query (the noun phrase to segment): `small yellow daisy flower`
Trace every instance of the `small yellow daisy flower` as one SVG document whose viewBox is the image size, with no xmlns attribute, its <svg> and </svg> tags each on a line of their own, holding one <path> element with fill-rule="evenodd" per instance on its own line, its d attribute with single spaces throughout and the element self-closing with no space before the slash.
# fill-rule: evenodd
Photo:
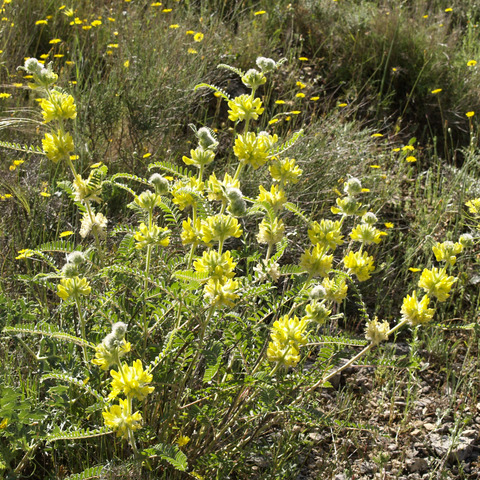
<svg viewBox="0 0 480 480">
<path fill-rule="evenodd" d="M 441 92 L 443 90 L 440 88 L 438 88 L 431 91 L 432 94 L 437 94 Z"/>
</svg>

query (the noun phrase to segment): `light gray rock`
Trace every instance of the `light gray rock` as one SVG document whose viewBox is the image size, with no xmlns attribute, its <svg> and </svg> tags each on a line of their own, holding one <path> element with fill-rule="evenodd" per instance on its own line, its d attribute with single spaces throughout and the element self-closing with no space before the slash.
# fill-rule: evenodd
<svg viewBox="0 0 480 480">
<path fill-rule="evenodd" d="M 462 435 L 455 439 L 447 435 L 441 435 L 437 433 L 432 433 L 427 436 L 431 448 L 437 456 L 442 457 L 447 456 L 447 462 L 451 464 L 464 461 L 472 452 L 474 445 L 476 439 Z"/>
<path fill-rule="evenodd" d="M 428 463 L 426 459 L 417 457 L 415 458 L 407 459 L 406 461 L 406 465 L 410 473 L 419 472 L 419 473 L 426 472 L 428 469 Z"/>
</svg>

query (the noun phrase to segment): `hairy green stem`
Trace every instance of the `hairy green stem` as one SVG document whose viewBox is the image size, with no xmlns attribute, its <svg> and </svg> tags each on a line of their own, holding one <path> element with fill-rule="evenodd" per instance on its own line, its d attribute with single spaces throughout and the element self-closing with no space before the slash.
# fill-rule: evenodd
<svg viewBox="0 0 480 480">
<path fill-rule="evenodd" d="M 81 336 L 82 338 L 85 342 L 87 341 L 86 336 L 85 321 L 82 310 L 80 299 L 77 293 L 75 293 L 74 296 L 75 301 L 80 321 Z M 89 360 L 87 350 L 85 345 L 82 345 L 83 354 L 85 362 L 88 364 Z"/>
</svg>

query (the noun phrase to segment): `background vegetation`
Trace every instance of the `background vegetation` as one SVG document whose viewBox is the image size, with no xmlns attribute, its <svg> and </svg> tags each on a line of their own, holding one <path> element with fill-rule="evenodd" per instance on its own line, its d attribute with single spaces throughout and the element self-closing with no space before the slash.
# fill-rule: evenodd
<svg viewBox="0 0 480 480">
<path fill-rule="evenodd" d="M 403 296 L 416 285 L 419 275 L 410 269 L 421 268 L 433 259 L 431 247 L 436 241 L 457 240 L 460 234 L 471 231 L 464 203 L 479 194 L 478 116 L 480 112 L 480 3 L 474 0 L 457 1 L 241 0 L 119 1 L 3 0 L 0 25 L 0 141 L 39 144 L 42 119 L 19 66 L 30 56 L 52 62 L 60 84 L 74 96 L 79 113 L 74 125 L 77 171 L 87 176 L 92 163 L 103 162 L 111 173 L 128 172 L 144 177 L 151 162 L 166 161 L 176 164 L 195 146 L 190 124 L 210 126 L 218 132 L 219 161 L 231 166 L 232 124 L 228 119 L 226 104 L 206 90 L 193 90 L 201 82 L 218 85 L 234 97 L 246 90 L 235 74 L 215 68 L 223 62 L 248 71 L 259 55 L 287 60 L 260 92 L 267 113 L 258 126 L 286 138 L 303 126 L 304 135 L 289 152 L 303 170 L 302 181 L 289 190 L 289 199 L 314 219 L 332 217 L 330 209 L 349 174 L 360 178 L 369 191 L 364 200 L 387 226 L 388 236 L 375 252 L 377 269 L 371 280 L 361 287 L 361 297 L 369 314 L 393 322 L 398 318 Z M 413 426 L 419 403 L 429 396 L 428 414 L 438 426 L 451 416 L 451 429 L 443 433 L 455 442 L 477 417 L 478 365 L 479 250 L 477 246 L 458 259 L 459 281 L 454 295 L 437 311 L 435 325 L 399 336 L 399 348 L 391 344 L 339 379 L 336 385 L 317 394 L 318 419 L 292 415 L 285 430 L 276 431 L 230 456 L 204 455 L 196 465 L 199 476 L 216 472 L 217 478 L 332 478 L 336 475 L 394 478 L 407 475 L 407 446 L 414 447 L 421 426 Z M 2 149 L 0 153 L 0 328 L 43 319 L 52 307 L 56 318 L 62 316 L 58 298 L 40 282 L 32 282 L 32 275 L 48 271 L 16 259 L 19 250 L 57 241 L 62 231 L 79 229 L 79 213 L 57 184 L 66 178 L 65 165 L 48 162 L 43 156 Z M 112 446 L 104 438 L 94 447 L 85 441 L 34 446 L 38 437 L 60 425 L 65 408 L 77 414 L 86 408 L 80 395 L 73 402 L 71 387 L 45 385 L 38 380 L 47 364 L 33 360 L 24 337 L 5 336 L 0 343 L 0 470 L 9 478 L 63 478 L 121 455 L 121 446 Z M 450 463 L 449 452 L 425 450 L 430 478 L 479 478 L 474 456 Z M 132 200 L 123 190 L 113 188 L 105 193 L 109 225 L 134 223 L 132 210 L 125 207 Z M 331 335 L 341 331 L 355 339 L 363 338 L 364 316 L 353 299 L 344 305 L 345 318 L 331 326 Z M 307 234 L 296 230 L 297 219 L 292 215 L 289 222 L 292 258 L 301 254 L 294 248 Z M 263 178 L 261 174 L 244 179 L 242 193 L 253 198 Z M 136 468 L 112 460 L 110 478 L 120 478 Z M 63 371 L 79 373 L 72 352 L 61 360 Z M 156 478 L 174 478 L 167 462 Z M 356 351 L 354 347 L 337 353 L 336 364 Z M 405 449 L 388 450 L 386 438 L 397 445 L 403 442 Z M 407 145 L 413 145 L 415 161 L 407 161 Z M 98 342 L 109 329 L 98 326 Z M 369 465 L 370 471 L 361 473 L 360 465 Z M 363 448 L 367 438 L 373 448 Z"/>
</svg>

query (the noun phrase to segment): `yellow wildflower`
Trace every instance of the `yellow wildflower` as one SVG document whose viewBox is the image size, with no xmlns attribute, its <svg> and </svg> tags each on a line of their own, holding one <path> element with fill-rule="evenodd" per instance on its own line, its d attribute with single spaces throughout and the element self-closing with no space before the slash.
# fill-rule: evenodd
<svg viewBox="0 0 480 480">
<path fill-rule="evenodd" d="M 415 290 L 412 295 L 407 295 L 403 300 L 402 309 L 401 307 L 402 318 L 406 320 L 413 326 L 429 323 L 434 315 L 435 310 L 428 308 L 430 300 L 427 294 L 424 296 L 420 302 L 417 298 Z"/>
<path fill-rule="evenodd" d="M 110 400 L 114 399 L 121 393 L 128 397 L 137 398 L 140 402 L 149 394 L 154 391 L 154 387 L 149 386 L 153 378 L 152 374 L 147 371 L 144 371 L 141 360 L 139 358 L 133 362 L 132 368 L 125 363 L 120 367 L 118 372 L 113 370 L 109 371 L 114 381 L 111 382 L 112 390 L 109 396 Z"/>
<path fill-rule="evenodd" d="M 343 262 L 345 266 L 349 271 L 351 273 L 355 274 L 360 282 L 370 279 L 370 273 L 375 269 L 374 265 L 374 261 L 373 257 L 369 256 L 367 252 L 362 252 L 358 251 L 356 252 L 350 251 L 349 254 L 344 257 Z"/>
</svg>

